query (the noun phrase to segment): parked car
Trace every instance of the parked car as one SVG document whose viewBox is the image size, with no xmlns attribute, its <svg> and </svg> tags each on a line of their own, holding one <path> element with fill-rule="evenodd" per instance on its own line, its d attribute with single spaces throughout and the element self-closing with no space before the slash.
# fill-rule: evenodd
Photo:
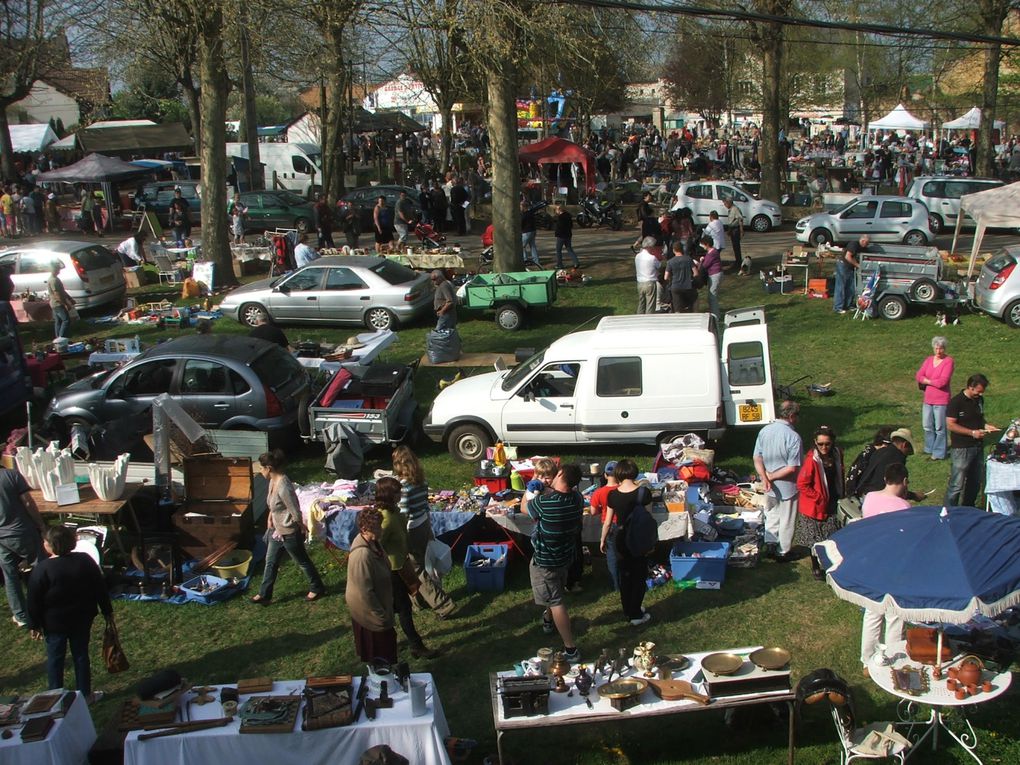
<svg viewBox="0 0 1020 765">
<path fill-rule="evenodd" d="M 795 225 L 797 241 L 814 245 L 825 243 L 846 243 L 867 234 L 873 242 L 900 243 L 917 246 L 931 244 L 935 238 L 929 227 L 928 210 L 924 203 L 908 197 L 882 196 L 864 196 L 856 198 L 832 212 L 819 212 L 800 219 Z"/>
<path fill-rule="evenodd" d="M 192 222 L 196 224 L 200 221 L 201 207 L 201 184 L 197 181 L 161 181 L 143 184 L 140 194 L 134 196 L 134 209 L 139 210 L 154 211 L 162 226 L 169 226 L 169 209 L 177 188 L 181 188 L 182 196 L 188 203 Z"/>
<path fill-rule="evenodd" d="M 249 326 L 255 326 L 264 315 L 279 323 L 301 322 L 328 324 L 362 324 L 373 330 L 393 329 L 431 310 L 434 289 L 428 273 L 418 273 L 392 260 L 372 256 L 323 257 L 302 268 L 280 277 L 254 282 L 229 292 L 219 307 L 222 312 Z"/>
<path fill-rule="evenodd" d="M 241 193 L 241 202 L 247 209 L 246 230 L 295 229 L 302 232 L 314 230 L 314 214 L 313 205 L 301 196 L 289 191 L 256 191 Z"/>
<path fill-rule="evenodd" d="M 743 215 L 746 226 L 759 233 L 766 232 L 782 224 L 782 213 L 779 204 L 771 201 L 757 199 L 751 193 L 740 188 L 735 182 L 719 181 L 694 181 L 680 184 L 675 195 L 672 210 L 688 208 L 692 211 L 694 222 L 702 226 L 708 223 L 710 212 L 715 211 L 723 222 L 727 222 L 729 216 L 726 208 L 723 204 L 724 200 L 730 199 Z"/>
<path fill-rule="evenodd" d="M 0 266 L 10 270 L 15 287 L 15 293 L 31 292 L 48 294 L 47 284 L 53 261 L 60 261 L 64 266 L 60 274 L 61 281 L 78 308 L 90 308 L 111 303 L 120 304 L 125 296 L 126 288 L 121 260 L 107 248 L 94 242 L 71 240 L 45 240 L 12 247 L 0 253 Z"/>
<path fill-rule="evenodd" d="M 353 189 L 343 196 L 343 200 L 354 205 L 358 210 L 361 232 L 368 233 L 374 231 L 373 209 L 379 196 L 385 196 L 387 206 L 394 210 L 401 190 L 406 191 L 413 205 L 416 216 L 421 217 L 421 208 L 419 202 L 419 191 L 413 187 L 397 185 L 381 185 L 361 187 Z"/>
<path fill-rule="evenodd" d="M 960 196 L 975 193 L 1004 185 L 1004 181 L 990 178 L 964 178 L 949 176 L 923 176 L 915 178 L 907 192 L 907 196 L 919 200 L 925 204 L 929 212 L 929 228 L 935 234 L 939 234 L 945 229 L 955 229 L 960 212 Z M 973 226 L 975 221 L 966 215 L 963 226 Z"/>
<path fill-rule="evenodd" d="M 160 393 L 167 393 L 204 427 L 226 429 L 255 429 L 272 433 L 287 430 L 297 423 L 301 402 L 306 401 L 310 383 L 306 372 L 296 359 L 277 344 L 237 335 L 214 334 L 181 337 L 159 345 L 113 371 L 102 372 L 74 383 L 56 394 L 44 416 L 47 425 L 67 433 L 75 422 L 92 425 L 142 413 Z"/>
<path fill-rule="evenodd" d="M 1020 245 L 1012 245 L 1005 248 L 986 262 L 981 271 L 975 288 L 974 304 L 981 310 L 1003 320 L 1009 327 L 1020 328 L 1020 269 L 1017 264 L 1020 260 Z"/>
</svg>

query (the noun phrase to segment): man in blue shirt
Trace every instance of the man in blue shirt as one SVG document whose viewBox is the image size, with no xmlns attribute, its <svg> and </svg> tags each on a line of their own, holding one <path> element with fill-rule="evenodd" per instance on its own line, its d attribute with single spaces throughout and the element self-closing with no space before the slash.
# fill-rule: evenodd
<svg viewBox="0 0 1020 765">
<path fill-rule="evenodd" d="M 535 603 L 545 608 L 543 615 L 543 628 L 550 633 L 554 624 L 563 641 L 565 658 L 572 663 L 580 662 L 580 653 L 575 645 L 568 612 L 564 600 L 568 570 L 575 556 L 575 538 L 582 523 L 583 501 L 576 489 L 581 477 L 580 468 L 572 463 L 561 467 L 552 482 L 549 492 L 536 496 L 528 502 L 527 511 L 536 522 L 533 540 L 534 553 L 530 566 L 530 575 Z"/>
<path fill-rule="evenodd" d="M 756 470 L 766 495 L 765 514 L 765 544 L 777 545 L 777 562 L 789 561 L 796 523 L 798 490 L 796 481 L 803 454 L 802 440 L 793 427 L 799 415 L 799 405 L 792 401 L 783 401 L 780 407 L 778 419 L 766 426 L 759 432 L 754 449 L 753 457 Z"/>
</svg>

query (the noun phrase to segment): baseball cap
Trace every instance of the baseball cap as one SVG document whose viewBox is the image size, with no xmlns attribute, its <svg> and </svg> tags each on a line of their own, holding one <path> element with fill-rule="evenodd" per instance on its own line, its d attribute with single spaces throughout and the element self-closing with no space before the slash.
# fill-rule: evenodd
<svg viewBox="0 0 1020 765">
<path fill-rule="evenodd" d="M 609 476 L 613 475 L 617 462 L 616 460 L 607 462 L 603 471 L 605 475 Z"/>
<path fill-rule="evenodd" d="M 914 453 L 918 452 L 917 451 L 916 445 L 911 432 L 908 428 L 900 428 L 890 433 L 890 439 L 897 438 L 901 438 L 909 443 Z"/>
</svg>

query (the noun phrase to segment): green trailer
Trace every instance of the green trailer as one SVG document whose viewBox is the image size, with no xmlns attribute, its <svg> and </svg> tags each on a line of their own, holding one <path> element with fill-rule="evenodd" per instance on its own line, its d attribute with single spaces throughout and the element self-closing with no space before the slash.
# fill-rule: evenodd
<svg viewBox="0 0 1020 765">
<path fill-rule="evenodd" d="M 543 271 L 478 274 L 464 285 L 463 307 L 470 309 L 494 309 L 496 322 L 501 328 L 513 331 L 521 328 L 525 312 L 530 308 L 550 306 L 555 300 L 557 291 L 556 270 Z"/>
</svg>

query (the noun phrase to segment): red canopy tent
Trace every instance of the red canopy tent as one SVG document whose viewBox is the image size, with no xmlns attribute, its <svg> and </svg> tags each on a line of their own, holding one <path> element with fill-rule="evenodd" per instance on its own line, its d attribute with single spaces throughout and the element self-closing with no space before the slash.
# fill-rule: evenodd
<svg viewBox="0 0 1020 765">
<path fill-rule="evenodd" d="M 551 136 L 538 142 L 526 145 L 519 150 L 519 158 L 520 162 L 543 165 L 553 163 L 577 163 L 581 165 L 584 171 L 586 189 L 590 192 L 595 191 L 596 177 L 595 156 L 592 152 L 577 144 L 560 138 Z"/>
</svg>

